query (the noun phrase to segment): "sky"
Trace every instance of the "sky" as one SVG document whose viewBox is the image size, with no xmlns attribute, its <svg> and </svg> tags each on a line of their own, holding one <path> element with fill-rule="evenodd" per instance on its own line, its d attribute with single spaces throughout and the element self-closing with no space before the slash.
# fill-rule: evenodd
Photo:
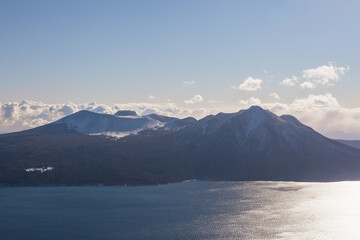
<svg viewBox="0 0 360 240">
<path fill-rule="evenodd" d="M 292 114 L 305 123 L 329 137 L 352 139 L 360 139 L 360 57 L 359 1 L 306 0 L 302 1 L 259 0 L 239 1 L 186 0 L 182 1 L 110 1 L 73 0 L 69 1 L 32 1 L 0 0 L 0 132 L 16 131 L 47 123 L 82 109 L 113 114 L 118 109 L 131 109 L 143 114 L 154 112 L 181 117 L 190 116 L 201 118 L 211 113 L 239 111 L 252 105 L 259 105 L 278 114 Z"/>
</svg>

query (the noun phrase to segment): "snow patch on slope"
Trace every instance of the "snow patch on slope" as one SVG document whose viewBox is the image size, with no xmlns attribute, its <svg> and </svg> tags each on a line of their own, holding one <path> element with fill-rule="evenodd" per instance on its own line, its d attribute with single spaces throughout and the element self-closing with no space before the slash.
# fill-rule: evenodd
<svg viewBox="0 0 360 240">
<path fill-rule="evenodd" d="M 81 111 L 74 114 L 59 120 L 54 124 L 65 124 L 69 130 L 74 130 L 79 133 L 86 134 L 96 134 L 115 133 L 113 132 L 119 133 L 139 131 L 141 130 L 160 127 L 164 124 L 157 120 L 153 119 L 149 117 L 133 116 L 117 116 L 106 114 L 101 114 L 85 111 Z"/>
</svg>

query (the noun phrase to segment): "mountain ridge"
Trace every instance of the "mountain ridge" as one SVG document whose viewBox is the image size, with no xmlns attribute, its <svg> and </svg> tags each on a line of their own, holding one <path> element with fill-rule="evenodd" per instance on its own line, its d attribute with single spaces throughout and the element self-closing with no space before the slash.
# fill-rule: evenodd
<svg viewBox="0 0 360 240">
<path fill-rule="evenodd" d="M 360 180 L 360 150 L 325 137 L 290 115 L 279 116 L 267 110 L 255 106 L 248 109 L 233 113 L 222 113 L 211 115 L 199 120 L 192 118 L 179 119 L 158 115 L 136 116 L 132 113 L 128 116 L 120 116 L 83 112 L 79 112 L 42 127 L 14 134 L 0 135 L 0 183 L 17 185 L 68 184 L 73 185 L 96 184 L 148 184 L 161 183 L 191 179 L 238 180 L 272 180 L 317 181 Z M 104 135 L 93 136 L 95 129 L 98 133 L 102 131 L 116 130 L 131 133 L 119 139 L 110 138 Z M 25 169 L 48 169 L 52 171 L 41 172 L 26 172 Z"/>
</svg>

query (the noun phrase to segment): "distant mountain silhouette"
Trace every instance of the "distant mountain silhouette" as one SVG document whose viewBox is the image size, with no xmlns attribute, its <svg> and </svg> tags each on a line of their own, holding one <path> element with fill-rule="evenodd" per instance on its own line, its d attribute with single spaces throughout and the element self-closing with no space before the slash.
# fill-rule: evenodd
<svg viewBox="0 0 360 240">
<path fill-rule="evenodd" d="M 117 111 L 114 115 L 117 116 L 138 116 L 136 112 L 135 111 L 125 110 L 119 110 L 121 111 Z"/>
<path fill-rule="evenodd" d="M 211 115 L 199 120 L 192 118 L 179 119 L 153 114 L 142 117 L 131 111 L 123 111 L 115 115 L 103 114 L 81 111 L 47 125 L 22 132 L 0 135 L 0 183 L 18 185 L 66 184 L 72 185 L 95 184 L 149 184 L 170 182 L 191 179 L 234 180 L 279 180 L 312 181 L 360 180 L 360 150 L 323 136 L 290 115 L 278 116 L 257 106 L 234 113 L 222 113 Z M 125 137 L 117 139 L 102 134 L 107 132 L 130 133 Z M 90 134 L 101 134 L 95 136 Z"/>
</svg>

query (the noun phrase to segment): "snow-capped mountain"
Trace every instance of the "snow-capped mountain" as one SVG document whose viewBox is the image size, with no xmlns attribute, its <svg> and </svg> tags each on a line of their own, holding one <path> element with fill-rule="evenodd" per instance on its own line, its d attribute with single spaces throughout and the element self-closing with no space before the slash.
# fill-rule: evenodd
<svg viewBox="0 0 360 240">
<path fill-rule="evenodd" d="M 86 134 L 96 134 L 110 132 L 118 132 L 116 133 L 126 132 L 139 131 L 143 129 L 159 127 L 163 124 L 159 121 L 148 117 L 143 117 L 132 114 L 128 115 L 119 112 L 114 115 L 104 114 L 100 114 L 87 111 L 81 111 L 64 118 L 57 121 L 53 124 L 64 124 L 70 130 L 74 130 L 79 133 Z"/>
<path fill-rule="evenodd" d="M 119 136 L 123 136 L 149 129 L 155 129 L 164 126 L 166 123 L 177 119 L 153 114 L 145 116 L 140 116 L 136 114 L 136 112 L 127 110 L 123 111 L 119 111 L 113 115 L 109 114 L 103 114 L 82 110 L 49 124 L 30 130 L 24 132 L 37 133 L 69 133 L 92 134 L 99 134 Z"/>
<path fill-rule="evenodd" d="M 255 105 L 254 107 L 234 113 L 222 113 L 211 115 L 199 120 L 192 118 L 179 119 L 157 115 L 139 116 L 135 112 L 123 111 L 114 115 L 100 114 L 84 111 L 79 112 L 39 128 L 12 134 L 0 135 L 0 183 L 15 184 L 99 184 L 135 184 L 169 182 L 189 179 L 254 180 L 287 180 L 310 181 L 349 180 L 360 180 L 360 150 L 325 137 L 303 124 L 294 117 L 289 115 L 278 116 Z M 134 131 L 138 133 L 115 140 L 93 134 L 110 132 L 125 133 Z M 23 169 L 49 169 L 52 171 L 27 171 Z"/>
</svg>

